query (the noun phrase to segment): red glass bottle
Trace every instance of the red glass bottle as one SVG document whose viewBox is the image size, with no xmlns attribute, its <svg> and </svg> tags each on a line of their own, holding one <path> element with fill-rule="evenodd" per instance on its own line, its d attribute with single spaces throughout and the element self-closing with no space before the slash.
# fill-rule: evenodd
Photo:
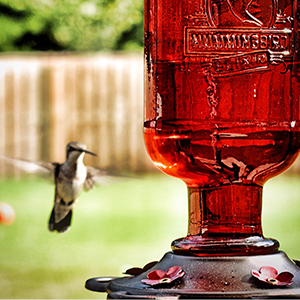
<svg viewBox="0 0 300 300">
<path fill-rule="evenodd" d="M 189 227 L 187 237 L 173 241 L 172 248 L 175 253 L 192 255 L 257 254 L 276 252 L 279 246 L 277 240 L 263 238 L 261 223 L 262 187 L 266 181 L 289 167 L 296 158 L 299 151 L 299 96 L 300 92 L 299 67 L 299 16 L 300 4 L 295 0 L 145 0 L 145 112 L 144 133 L 147 150 L 155 165 L 164 172 L 183 180 L 188 185 L 189 205 Z"/>
</svg>

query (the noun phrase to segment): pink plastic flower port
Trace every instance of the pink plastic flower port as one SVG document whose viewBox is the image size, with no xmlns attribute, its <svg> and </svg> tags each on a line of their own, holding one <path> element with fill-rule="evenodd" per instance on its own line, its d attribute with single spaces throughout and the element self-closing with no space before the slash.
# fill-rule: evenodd
<svg viewBox="0 0 300 300">
<path fill-rule="evenodd" d="M 183 277 L 185 274 L 181 267 L 177 266 L 172 266 L 174 267 L 171 267 L 165 272 L 161 270 L 155 270 L 147 274 L 147 279 L 143 279 L 140 281 L 144 284 L 151 285 L 153 286 L 156 285 L 165 284 L 169 284 L 179 278 Z"/>
<path fill-rule="evenodd" d="M 252 271 L 252 276 L 263 282 L 276 286 L 287 286 L 292 284 L 293 283 L 292 279 L 294 277 L 292 273 L 288 272 L 283 272 L 279 274 L 278 275 L 278 271 L 274 268 L 269 266 L 262 266 L 259 271 L 253 270 Z"/>
</svg>

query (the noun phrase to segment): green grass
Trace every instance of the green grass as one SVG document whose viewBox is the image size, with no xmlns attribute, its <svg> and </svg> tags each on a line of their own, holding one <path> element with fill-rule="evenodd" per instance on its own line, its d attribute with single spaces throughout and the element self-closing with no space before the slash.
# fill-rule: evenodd
<svg viewBox="0 0 300 300">
<path fill-rule="evenodd" d="M 263 226 L 264 236 L 277 239 L 280 243 L 280 249 L 286 252 L 290 258 L 300 260 L 300 176 L 292 176 L 283 174 L 272 179 L 267 182 L 264 188 L 263 203 L 262 226 Z"/>
<path fill-rule="evenodd" d="M 74 210 L 72 228 L 66 233 L 61 235 L 47 231 L 47 223 L 53 202 L 53 186 L 43 179 L 4 180 L 0 181 L 0 202 L 8 202 L 15 208 L 16 220 L 11 226 L 0 225 L 0 298 L 61 298 L 85 298 L 106 298 L 106 294 L 90 292 L 83 287 L 86 279 L 98 276 L 121 276 L 126 269 L 132 266 L 142 266 L 153 260 L 159 260 L 170 248 L 171 241 L 179 237 L 185 236 L 187 231 L 187 194 L 185 185 L 180 181 L 162 174 L 143 175 L 139 180 L 130 180 L 115 185 L 96 188 L 82 195 Z M 299 177 L 281 175 L 269 181 L 265 186 L 263 208 L 263 226 L 265 236 L 276 238 L 280 241 L 281 247 L 291 258 L 300 259 L 300 190 Z"/>
</svg>

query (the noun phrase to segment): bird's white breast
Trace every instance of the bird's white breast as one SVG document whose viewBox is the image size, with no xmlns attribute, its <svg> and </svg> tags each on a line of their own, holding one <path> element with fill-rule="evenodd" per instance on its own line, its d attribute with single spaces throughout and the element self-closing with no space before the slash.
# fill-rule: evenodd
<svg viewBox="0 0 300 300">
<path fill-rule="evenodd" d="M 60 197 L 64 199 L 65 202 L 74 201 L 78 198 L 82 190 L 86 177 L 86 167 L 82 164 L 79 163 L 75 172 L 72 172 L 72 173 L 68 171 L 68 166 L 62 166 L 62 168 L 60 173 L 59 180 L 57 183 L 57 191 Z"/>
</svg>

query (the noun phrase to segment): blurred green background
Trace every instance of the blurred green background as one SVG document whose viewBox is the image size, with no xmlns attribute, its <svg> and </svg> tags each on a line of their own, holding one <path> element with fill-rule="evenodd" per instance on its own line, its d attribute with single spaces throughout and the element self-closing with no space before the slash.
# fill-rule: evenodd
<svg viewBox="0 0 300 300">
<path fill-rule="evenodd" d="M 0 0 L 0 51 L 45 51 L 47 50 L 58 51 L 66 50 L 71 51 L 97 51 L 106 49 L 111 50 L 131 50 L 141 49 L 143 44 L 143 0 L 137 0 L 30 0 Z"/>
<path fill-rule="evenodd" d="M 72 228 L 66 233 L 61 235 L 50 233 L 46 228 L 53 201 L 53 186 L 45 179 L 9 179 L 0 181 L 0 200 L 12 204 L 16 213 L 16 221 L 10 226 L 0 225 L 1 264 L 0 271 L 0 298 L 106 298 L 106 294 L 92 292 L 85 289 L 84 284 L 88 278 L 102 276 L 121 276 L 126 269 L 136 266 L 141 267 L 151 261 L 160 259 L 166 251 L 170 251 L 170 242 L 176 238 L 185 236 L 187 229 L 187 203 L 186 188 L 183 182 L 160 173 L 142 175 L 137 179 L 128 180 L 114 185 L 96 188 L 82 195 L 74 210 Z M 263 227 L 265 236 L 278 239 L 281 245 L 280 249 L 286 252 L 291 259 L 300 259 L 299 219 L 300 177 L 292 175 L 281 175 L 268 181 L 264 189 L 263 214 Z"/>
</svg>

